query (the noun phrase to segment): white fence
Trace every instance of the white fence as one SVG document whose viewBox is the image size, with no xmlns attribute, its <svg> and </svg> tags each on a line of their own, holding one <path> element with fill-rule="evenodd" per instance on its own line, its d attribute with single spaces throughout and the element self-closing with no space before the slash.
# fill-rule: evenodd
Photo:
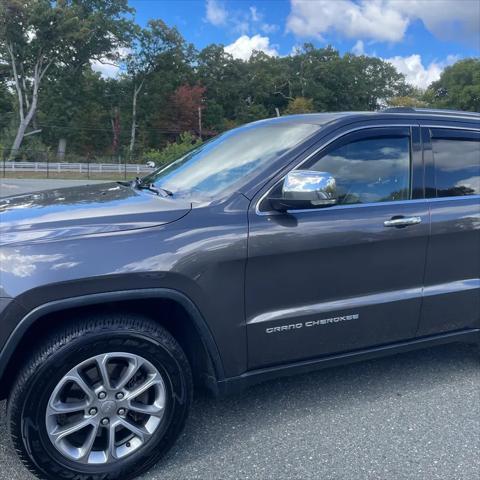
<svg viewBox="0 0 480 480">
<path fill-rule="evenodd" d="M 143 164 L 126 164 L 89 163 L 45 162 L 8 162 L 0 162 L 0 171 L 11 172 L 63 172 L 73 172 L 82 174 L 116 173 L 135 173 L 139 174 L 152 172 L 153 168 Z"/>
</svg>

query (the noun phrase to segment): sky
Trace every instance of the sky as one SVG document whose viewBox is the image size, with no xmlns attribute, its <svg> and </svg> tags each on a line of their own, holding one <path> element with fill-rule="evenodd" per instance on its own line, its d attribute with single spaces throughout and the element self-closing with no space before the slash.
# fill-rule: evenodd
<svg viewBox="0 0 480 480">
<path fill-rule="evenodd" d="M 130 0 L 129 4 L 136 9 L 135 20 L 144 27 L 149 19 L 160 18 L 170 26 L 176 26 L 187 41 L 193 43 L 199 50 L 212 43 L 224 44 L 226 50 L 237 58 L 248 59 L 254 49 L 263 51 L 269 55 L 288 56 L 305 42 L 311 42 L 317 47 L 332 45 L 342 53 L 364 54 L 378 57 L 388 60 L 401 72 L 405 74 L 408 82 L 420 88 L 425 88 L 433 81 L 437 80 L 445 67 L 462 58 L 480 56 L 480 0 Z"/>
</svg>

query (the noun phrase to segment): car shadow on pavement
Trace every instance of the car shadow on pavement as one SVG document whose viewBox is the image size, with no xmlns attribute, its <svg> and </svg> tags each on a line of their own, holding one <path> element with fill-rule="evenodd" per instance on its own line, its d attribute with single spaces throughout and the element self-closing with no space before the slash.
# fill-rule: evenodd
<svg viewBox="0 0 480 480">
<path fill-rule="evenodd" d="M 270 440 L 271 445 L 261 445 L 267 455 L 270 448 L 275 448 L 275 439 L 271 436 L 276 433 L 280 422 L 286 429 L 307 423 L 304 417 L 312 417 L 312 422 L 321 415 L 325 418 L 340 415 L 348 423 L 348 417 L 359 411 L 359 405 L 366 406 L 380 400 L 399 405 L 404 397 L 423 395 L 447 383 L 452 384 L 464 373 L 475 376 L 480 380 L 479 357 L 475 346 L 457 344 L 438 347 L 327 369 L 312 373 L 270 381 L 251 388 L 239 395 L 215 399 L 204 393 L 197 394 L 185 432 L 172 450 L 154 470 L 159 479 L 180 468 L 184 471 L 188 471 L 187 463 L 195 464 L 197 460 L 210 456 L 212 451 L 227 457 L 241 445 L 250 442 L 251 448 L 255 448 L 255 439 Z M 141 478 L 145 480 L 153 478 L 147 474 Z M 319 435 L 323 425 L 319 421 Z"/>
</svg>

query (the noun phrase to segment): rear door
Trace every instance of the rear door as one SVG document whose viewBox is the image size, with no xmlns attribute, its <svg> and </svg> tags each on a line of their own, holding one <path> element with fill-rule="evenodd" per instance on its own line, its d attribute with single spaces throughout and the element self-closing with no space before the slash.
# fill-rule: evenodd
<svg viewBox="0 0 480 480">
<path fill-rule="evenodd" d="M 358 128 L 345 132 L 297 168 L 327 171 L 336 178 L 341 200 L 339 205 L 279 214 L 270 210 L 264 199 L 254 203 L 249 215 L 249 242 L 246 275 L 246 303 L 249 368 L 253 368 L 301 360 L 412 338 L 418 328 L 429 225 L 428 206 L 423 198 L 423 170 L 418 126 L 406 126 Z M 401 220 L 414 220 L 408 227 Z M 401 223 L 394 227 L 396 219 Z"/>
<path fill-rule="evenodd" d="M 424 299 L 419 335 L 426 335 L 480 326 L 480 130 L 468 125 L 445 126 L 438 122 L 424 122 L 422 129 L 422 136 L 424 143 L 428 185 L 427 192 L 430 198 L 431 220 L 431 237 L 427 254 Z"/>
</svg>

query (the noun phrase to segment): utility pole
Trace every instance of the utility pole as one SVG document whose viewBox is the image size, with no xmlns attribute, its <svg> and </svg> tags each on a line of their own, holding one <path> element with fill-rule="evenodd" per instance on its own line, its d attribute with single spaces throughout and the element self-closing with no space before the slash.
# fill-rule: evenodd
<svg viewBox="0 0 480 480">
<path fill-rule="evenodd" d="M 202 109 L 200 105 L 198 108 L 198 121 L 199 137 L 201 141 L 202 139 Z"/>
<path fill-rule="evenodd" d="M 118 107 L 114 107 L 113 111 L 113 115 L 111 119 L 113 137 L 112 144 L 112 148 L 113 156 L 117 156 L 118 163 L 120 163 L 119 148 L 120 126 L 120 115 Z"/>
</svg>

